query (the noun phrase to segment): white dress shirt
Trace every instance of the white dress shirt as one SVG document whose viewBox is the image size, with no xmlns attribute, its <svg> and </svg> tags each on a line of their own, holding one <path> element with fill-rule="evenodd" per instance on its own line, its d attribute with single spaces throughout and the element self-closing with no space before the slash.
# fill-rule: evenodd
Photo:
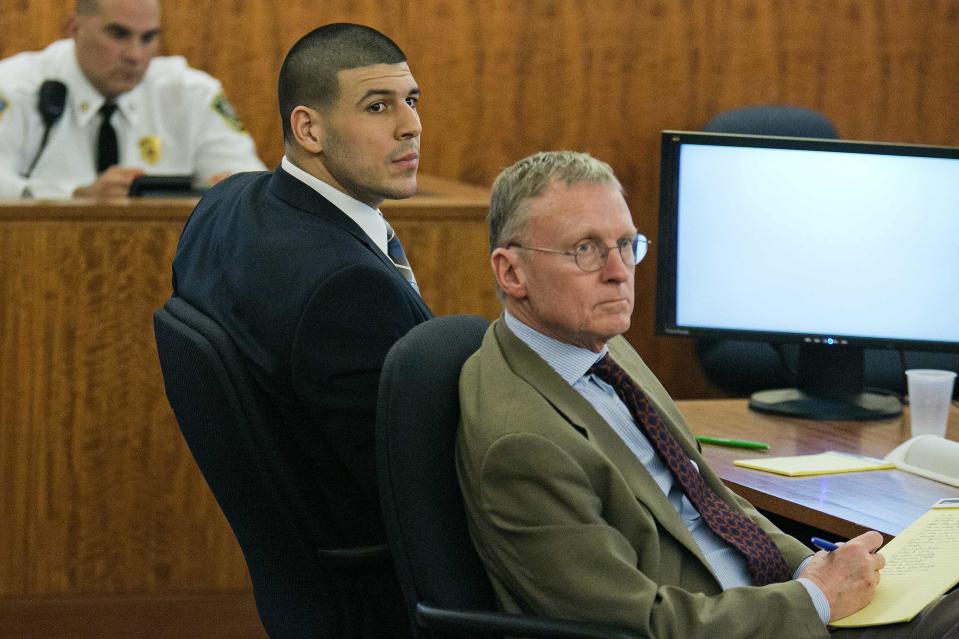
<svg viewBox="0 0 959 639">
<path fill-rule="evenodd" d="M 0 200 L 31 196 L 39 198 L 69 198 L 77 187 L 93 183 L 97 177 L 95 164 L 96 140 L 102 118 L 97 112 L 106 100 L 92 85 L 77 64 L 73 39 L 56 41 L 42 51 L 21 53 L 0 61 Z M 257 156 L 252 138 L 244 131 L 218 81 L 205 73 L 189 67 L 183 57 L 154 57 L 142 81 L 134 89 L 116 98 L 117 109 L 110 121 L 117 134 L 120 165 L 139 168 L 154 175 L 190 174 L 199 186 L 215 174 L 266 169 Z M 59 80 L 68 87 L 64 112 L 51 129 L 47 145 L 29 178 L 23 177 L 41 145 L 44 126 L 37 108 L 39 86 L 46 80 Z"/>
<path fill-rule="evenodd" d="M 316 191 L 354 221 L 383 253 L 388 256 L 387 247 L 387 234 L 386 223 L 380 211 L 357 200 L 330 185 L 295 165 L 285 155 L 281 162 L 281 167 L 288 173 Z"/>
</svg>

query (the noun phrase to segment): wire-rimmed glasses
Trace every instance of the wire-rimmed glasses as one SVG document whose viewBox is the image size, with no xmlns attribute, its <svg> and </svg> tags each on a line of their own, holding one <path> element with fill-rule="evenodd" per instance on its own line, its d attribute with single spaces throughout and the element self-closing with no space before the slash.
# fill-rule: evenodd
<svg viewBox="0 0 959 639">
<path fill-rule="evenodd" d="M 607 264 L 609 252 L 614 249 L 618 250 L 621 258 L 626 265 L 631 266 L 638 264 L 646 255 L 651 242 L 643 235 L 638 233 L 634 236 L 621 238 L 612 246 L 605 246 L 593 240 L 586 240 L 576 245 L 572 251 L 565 251 L 525 245 L 517 242 L 510 242 L 506 248 L 514 246 L 523 249 L 565 255 L 573 257 L 580 269 L 586 272 L 593 272 L 601 269 Z"/>
</svg>

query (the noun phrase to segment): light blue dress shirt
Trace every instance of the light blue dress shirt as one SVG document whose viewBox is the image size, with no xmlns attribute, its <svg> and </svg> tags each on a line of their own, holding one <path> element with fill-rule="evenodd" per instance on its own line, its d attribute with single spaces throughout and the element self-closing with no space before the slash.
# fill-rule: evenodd
<svg viewBox="0 0 959 639">
<path fill-rule="evenodd" d="M 702 552 L 723 589 L 753 585 L 745 557 L 709 529 L 694 506 L 690 503 L 670 471 L 639 428 L 627 407 L 619 398 L 612 387 L 594 375 L 588 373 L 588 369 L 608 351 L 605 346 L 600 354 L 556 340 L 533 329 L 506 312 L 505 321 L 510 330 L 536 353 L 568 383 L 584 397 L 620 437 L 647 470 L 680 516 Z M 809 593 L 823 623 L 828 623 L 830 606 L 820 588 L 807 578 L 797 578 Z M 803 570 L 809 557 L 795 571 L 794 578 Z"/>
</svg>

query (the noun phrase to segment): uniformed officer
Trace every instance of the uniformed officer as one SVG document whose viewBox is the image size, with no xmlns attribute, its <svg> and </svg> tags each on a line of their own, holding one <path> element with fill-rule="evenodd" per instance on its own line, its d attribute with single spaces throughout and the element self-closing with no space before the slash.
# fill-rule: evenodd
<svg viewBox="0 0 959 639">
<path fill-rule="evenodd" d="M 191 174 L 197 187 L 213 183 L 234 172 L 265 169 L 256 154 L 254 144 L 225 97 L 220 83 L 206 73 L 190 68 L 182 57 L 155 57 L 160 29 L 158 0 L 78 0 L 69 27 L 72 38 L 55 42 L 42 51 L 21 53 L 0 62 L 0 198 L 33 198 L 100 197 L 126 194 L 133 179 L 140 174 Z"/>
</svg>

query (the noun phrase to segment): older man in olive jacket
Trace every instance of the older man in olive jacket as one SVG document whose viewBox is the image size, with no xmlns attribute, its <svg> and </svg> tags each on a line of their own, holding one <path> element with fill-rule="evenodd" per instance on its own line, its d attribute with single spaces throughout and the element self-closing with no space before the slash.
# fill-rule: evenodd
<svg viewBox="0 0 959 639">
<path fill-rule="evenodd" d="M 621 625 L 653 638 L 828 637 L 827 622 L 855 612 L 871 600 L 885 559 L 875 553 L 883 539 L 872 531 L 841 545 L 835 552 L 814 554 L 800 542 L 778 530 L 748 503 L 730 492 L 710 469 L 673 401 L 622 335 L 628 329 L 633 307 L 634 270 L 649 244 L 634 225 L 619 184 L 609 167 L 583 153 L 537 153 L 505 170 L 494 184 L 490 215 L 491 262 L 505 307 L 505 315 L 491 326 L 479 351 L 465 364 L 460 381 L 462 418 L 457 442 L 457 466 L 471 533 L 503 609 Z M 912 624 L 841 632 L 832 636 L 942 637 L 959 628 L 959 596 L 953 594 Z"/>
</svg>

